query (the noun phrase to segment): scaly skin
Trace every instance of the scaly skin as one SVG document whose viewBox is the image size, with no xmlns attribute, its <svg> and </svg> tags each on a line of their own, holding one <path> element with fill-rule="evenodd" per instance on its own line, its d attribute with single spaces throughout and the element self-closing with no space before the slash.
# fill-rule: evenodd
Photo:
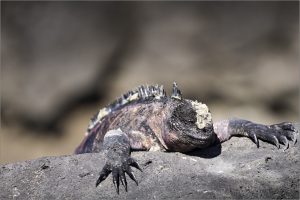
<svg viewBox="0 0 300 200">
<path fill-rule="evenodd" d="M 88 129 L 86 136 L 74 153 L 88 153 L 104 151 L 106 156 L 106 163 L 101 172 L 99 178 L 96 183 L 97 187 L 111 172 L 113 176 L 113 182 L 116 188 L 118 194 L 120 180 L 127 192 L 127 181 L 125 175 L 126 172 L 131 179 L 138 183 L 134 176 L 130 167 L 131 166 L 141 169 L 135 160 L 130 157 L 131 150 L 151 150 L 186 152 L 207 147 L 213 145 L 216 141 L 223 142 L 230 139 L 231 136 L 243 136 L 248 137 L 254 141 L 259 146 L 258 140 L 262 140 L 273 144 L 280 148 L 280 143 L 285 145 L 286 150 L 289 146 L 289 139 L 296 143 L 296 138 L 297 132 L 291 123 L 286 122 L 269 126 L 255 123 L 246 120 L 238 119 L 224 120 L 213 124 L 210 113 L 206 105 L 197 102 L 182 98 L 181 93 L 174 82 L 173 89 L 173 93 L 171 97 L 167 97 L 162 87 L 154 86 L 140 87 L 136 90 L 131 91 L 106 108 L 100 110 L 98 114 L 94 117 Z"/>
<path fill-rule="evenodd" d="M 76 153 L 88 153 L 101 151 L 104 137 L 107 131 L 121 129 L 129 138 L 131 148 L 135 150 L 148 150 L 157 148 L 169 151 L 187 152 L 197 148 L 204 148 L 212 144 L 216 137 L 213 131 L 213 126 L 208 126 L 203 129 L 199 129 L 195 123 L 196 119 L 196 114 L 190 102 L 186 100 L 182 100 L 165 97 L 164 99 L 145 102 L 139 102 L 129 105 L 106 116 L 102 119 L 101 124 L 97 124 L 85 141 L 76 151 Z"/>
</svg>

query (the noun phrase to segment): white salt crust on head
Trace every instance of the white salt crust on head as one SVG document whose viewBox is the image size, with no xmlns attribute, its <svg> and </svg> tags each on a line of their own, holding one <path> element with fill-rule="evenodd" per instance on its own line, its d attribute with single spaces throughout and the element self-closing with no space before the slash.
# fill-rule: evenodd
<svg viewBox="0 0 300 200">
<path fill-rule="evenodd" d="M 213 123 L 212 121 L 212 117 L 210 112 L 206 104 L 200 103 L 202 102 L 194 101 L 190 100 L 191 103 L 196 112 L 196 117 L 197 119 L 196 124 L 199 129 L 203 129 L 205 127 L 209 126 Z"/>
</svg>

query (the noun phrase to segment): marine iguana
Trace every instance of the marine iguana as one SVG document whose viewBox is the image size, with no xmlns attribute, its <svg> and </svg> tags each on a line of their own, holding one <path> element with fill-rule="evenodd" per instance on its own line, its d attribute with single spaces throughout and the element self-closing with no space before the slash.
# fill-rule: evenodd
<svg viewBox="0 0 300 200">
<path fill-rule="evenodd" d="M 217 143 L 229 140 L 231 136 L 244 136 L 250 138 L 259 148 L 259 139 L 273 144 L 280 148 L 280 143 L 284 145 L 286 150 L 289 146 L 289 139 L 296 143 L 297 131 L 292 123 L 286 122 L 270 125 L 258 124 L 247 120 L 239 119 L 233 119 L 225 120 L 213 123 L 211 114 L 207 106 L 200 102 L 183 98 L 181 92 L 174 81 L 171 97 L 167 96 L 163 86 L 141 86 L 134 90 L 128 92 L 108 106 L 100 110 L 91 120 L 84 138 L 80 145 L 75 150 L 76 154 L 88 153 L 104 151 L 106 158 L 106 162 L 96 183 L 96 187 L 112 173 L 114 186 L 119 195 L 119 190 L 120 180 L 127 192 L 127 182 L 125 172 L 138 186 L 138 182 L 135 177 L 130 166 L 134 167 L 142 171 L 135 159 L 130 156 L 131 150 L 160 151 L 187 152 L 208 147 Z"/>
</svg>

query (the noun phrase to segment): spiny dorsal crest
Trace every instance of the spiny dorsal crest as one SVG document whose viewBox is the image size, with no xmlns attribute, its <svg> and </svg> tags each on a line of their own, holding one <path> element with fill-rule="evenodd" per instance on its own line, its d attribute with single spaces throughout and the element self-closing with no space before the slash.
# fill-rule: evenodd
<svg viewBox="0 0 300 200">
<path fill-rule="evenodd" d="M 176 83 L 177 82 L 173 82 L 173 86 L 171 98 L 173 98 L 181 100 L 182 99 L 182 95 L 181 92 L 178 87 Z"/>
<path fill-rule="evenodd" d="M 112 103 L 107 106 L 99 111 L 91 120 L 90 123 L 89 128 L 91 128 L 98 122 L 100 122 L 103 117 L 116 110 L 120 109 L 129 104 L 135 102 L 142 100 L 156 99 L 158 100 L 162 98 L 166 97 L 166 93 L 162 85 L 145 85 L 147 86 L 143 85 L 137 88 L 126 93 Z"/>
</svg>

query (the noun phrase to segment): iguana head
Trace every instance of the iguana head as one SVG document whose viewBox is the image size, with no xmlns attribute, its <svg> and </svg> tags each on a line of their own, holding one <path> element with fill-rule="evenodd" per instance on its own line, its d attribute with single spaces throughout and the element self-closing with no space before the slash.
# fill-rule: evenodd
<svg viewBox="0 0 300 200">
<path fill-rule="evenodd" d="M 213 137 L 214 137 L 212 117 L 210 112 L 207 106 L 197 101 L 190 100 L 181 98 L 181 93 L 176 84 L 173 84 L 173 93 L 171 97 L 171 102 L 169 106 L 170 112 L 170 116 L 167 123 L 166 132 L 164 138 L 166 144 L 170 150 L 177 150 L 187 149 L 187 152 L 190 148 L 194 148 L 196 146 L 203 147 L 203 144 L 211 144 L 207 141 L 213 141 Z"/>
</svg>

